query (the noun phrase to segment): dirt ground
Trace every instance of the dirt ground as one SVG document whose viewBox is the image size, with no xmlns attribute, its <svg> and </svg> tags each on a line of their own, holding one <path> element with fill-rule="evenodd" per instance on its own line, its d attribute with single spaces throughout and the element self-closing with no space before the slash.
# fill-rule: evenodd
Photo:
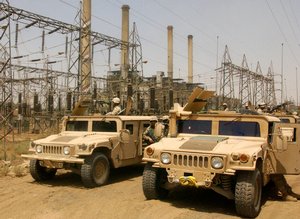
<svg viewBox="0 0 300 219">
<path fill-rule="evenodd" d="M 178 189 L 172 192 L 167 200 L 162 201 L 156 200 L 145 200 L 142 190 L 142 176 L 143 166 L 136 166 L 117 169 L 112 171 L 109 184 L 102 187 L 91 189 L 84 188 L 82 184 L 79 176 L 70 172 L 60 171 L 53 180 L 43 183 L 38 183 L 33 180 L 29 174 L 23 177 L 0 177 L 0 218 L 45 218 L 49 219 L 60 218 L 127 218 L 125 219 L 137 218 L 158 219 L 156 218 L 169 219 L 174 218 L 178 219 L 193 218 L 237 218 L 234 207 L 234 203 L 209 190 L 183 189 Z M 264 191 L 264 201 L 261 213 L 258 218 L 299 218 L 300 212 L 300 201 L 296 202 L 286 202 L 269 198 L 266 191 Z M 300 176 L 289 176 L 288 180 L 290 184 L 296 192 L 300 193 Z"/>
</svg>

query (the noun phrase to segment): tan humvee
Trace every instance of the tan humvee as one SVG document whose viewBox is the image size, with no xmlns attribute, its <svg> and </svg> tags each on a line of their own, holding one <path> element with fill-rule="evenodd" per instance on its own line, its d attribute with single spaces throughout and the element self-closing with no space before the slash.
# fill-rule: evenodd
<svg viewBox="0 0 300 219">
<path fill-rule="evenodd" d="M 110 168 L 116 168 L 136 164 L 141 162 L 143 153 L 143 144 L 142 135 L 144 130 L 149 126 L 150 116 L 72 116 L 64 118 L 62 132 L 58 134 L 49 136 L 45 138 L 33 141 L 30 146 L 29 150 L 30 154 L 22 155 L 22 157 L 30 159 L 30 172 L 33 178 L 38 181 L 49 179 L 54 177 L 56 170 L 62 168 L 69 169 L 80 174 L 84 185 L 87 187 L 93 187 L 102 185 L 106 183 L 109 176 Z"/>
<path fill-rule="evenodd" d="M 255 217 L 259 214 L 261 207 L 261 201 L 262 187 L 268 183 L 270 174 L 300 174 L 300 124 L 290 123 L 281 123 L 278 118 L 265 115 L 244 115 L 235 113 L 221 112 L 217 114 L 195 114 L 191 112 L 176 110 L 170 110 L 170 129 L 169 136 L 156 143 L 145 148 L 143 161 L 147 162 L 143 175 L 143 192 L 147 199 L 164 199 L 174 186 L 190 186 L 208 188 L 213 190 L 229 199 L 234 199 L 237 213 L 245 217 Z"/>
</svg>

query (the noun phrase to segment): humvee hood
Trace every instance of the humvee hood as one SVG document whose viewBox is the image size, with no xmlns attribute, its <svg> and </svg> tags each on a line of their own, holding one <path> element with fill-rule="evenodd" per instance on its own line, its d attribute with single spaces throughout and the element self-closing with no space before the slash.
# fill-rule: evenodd
<svg viewBox="0 0 300 219">
<path fill-rule="evenodd" d="M 119 136 L 118 135 L 118 133 L 104 133 L 84 132 L 75 132 L 77 133 L 71 132 L 65 132 L 55 135 L 48 136 L 47 138 L 41 139 L 34 141 L 37 144 L 50 144 L 48 145 L 55 144 L 60 144 L 65 145 L 63 144 L 72 145 L 87 144 L 92 143 L 96 141 L 98 142 L 101 141 L 106 141 L 110 138 Z"/>
<path fill-rule="evenodd" d="M 257 138 L 253 139 L 253 138 L 242 137 L 222 136 L 196 136 L 192 137 L 172 138 L 163 138 L 160 142 L 155 144 L 155 148 L 156 147 L 162 150 L 198 151 L 226 154 L 233 152 L 237 152 L 242 151 L 247 152 L 256 151 L 259 147 L 265 143 L 265 139 L 261 138 Z"/>
</svg>

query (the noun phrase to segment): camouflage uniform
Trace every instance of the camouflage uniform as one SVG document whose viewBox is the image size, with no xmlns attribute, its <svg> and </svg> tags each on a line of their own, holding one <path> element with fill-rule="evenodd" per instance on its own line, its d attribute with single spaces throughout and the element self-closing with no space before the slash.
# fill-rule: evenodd
<svg viewBox="0 0 300 219">
<path fill-rule="evenodd" d="M 164 127 L 161 123 L 157 122 L 155 125 L 155 128 L 152 128 L 151 125 L 144 131 L 143 135 L 143 139 L 150 142 L 150 138 L 153 142 L 158 142 L 163 136 L 164 138 Z"/>
<path fill-rule="evenodd" d="M 114 107 L 113 111 L 106 114 L 107 115 L 118 115 L 121 111 L 121 107 L 118 105 Z"/>
</svg>

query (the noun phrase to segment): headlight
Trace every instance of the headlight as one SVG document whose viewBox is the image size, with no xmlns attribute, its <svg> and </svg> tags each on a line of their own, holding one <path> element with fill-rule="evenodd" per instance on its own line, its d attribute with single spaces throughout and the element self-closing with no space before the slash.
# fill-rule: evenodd
<svg viewBox="0 0 300 219">
<path fill-rule="evenodd" d="M 212 157 L 211 162 L 211 166 L 216 169 L 219 169 L 223 168 L 223 164 L 224 166 L 223 162 L 223 158 L 219 157 Z"/>
<path fill-rule="evenodd" d="M 36 148 L 36 152 L 38 153 L 42 153 L 42 149 L 43 149 L 41 145 L 37 145 Z"/>
<path fill-rule="evenodd" d="M 167 164 L 171 163 L 171 154 L 167 153 L 162 153 L 161 156 L 161 161 L 163 164 Z"/>
<path fill-rule="evenodd" d="M 64 146 L 63 151 L 65 155 L 69 155 L 70 153 L 70 147 L 65 147 Z"/>
</svg>

